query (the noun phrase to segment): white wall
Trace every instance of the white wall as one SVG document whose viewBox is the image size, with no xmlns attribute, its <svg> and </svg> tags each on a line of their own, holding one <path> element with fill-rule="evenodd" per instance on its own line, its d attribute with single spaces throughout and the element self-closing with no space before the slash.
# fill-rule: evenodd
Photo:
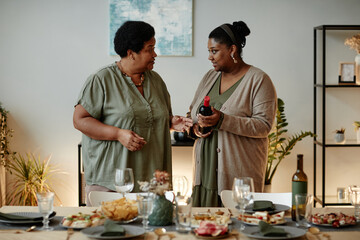
<svg viewBox="0 0 360 240">
<path fill-rule="evenodd" d="M 108 56 L 108 1 L 90 0 L 0 0 L 0 100 L 5 108 L 10 111 L 10 126 L 16 131 L 12 143 L 12 149 L 18 152 L 37 151 L 44 157 L 51 154 L 53 163 L 60 164 L 61 168 L 69 174 L 60 178 L 56 189 L 61 196 L 64 205 L 77 205 L 77 145 L 81 139 L 81 134 L 73 128 L 72 121 L 73 106 L 76 101 L 79 91 L 87 76 L 102 66 L 117 60 L 119 58 Z M 313 26 L 325 24 L 360 24 L 360 1 L 356 0 L 270 0 L 194 0 L 194 57 L 158 57 L 154 69 L 161 74 L 167 85 L 172 98 L 174 114 L 184 114 L 187 110 L 199 81 L 203 75 L 211 66 L 207 58 L 207 36 L 211 30 L 223 23 L 244 20 L 252 31 L 243 54 L 245 61 L 263 69 L 271 76 L 279 95 L 285 102 L 290 134 L 304 130 L 312 130 L 313 104 L 312 100 L 313 62 Z M 305 169 L 312 185 L 312 162 L 313 147 L 311 139 L 306 139 L 297 145 L 290 156 L 281 164 L 273 183 L 273 191 L 290 191 L 290 180 L 295 168 L 296 153 L 305 153 Z M 350 137 L 355 138 L 350 120 L 341 126 L 346 127 Z M 354 61 L 355 51 L 349 51 L 343 61 Z M 349 155 L 349 159 L 358 158 L 359 152 Z M 339 185 L 335 182 L 328 191 L 331 191 Z M 333 175 L 337 175 L 336 167 L 331 169 Z M 360 181 L 359 177 L 350 181 Z"/>
</svg>

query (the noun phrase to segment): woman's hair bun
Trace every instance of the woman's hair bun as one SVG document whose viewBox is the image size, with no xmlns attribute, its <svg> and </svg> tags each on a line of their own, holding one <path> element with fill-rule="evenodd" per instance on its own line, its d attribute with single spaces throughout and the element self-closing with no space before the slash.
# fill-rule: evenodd
<svg viewBox="0 0 360 240">
<path fill-rule="evenodd" d="M 233 27 L 234 31 L 235 31 L 240 35 L 244 37 L 248 36 L 250 34 L 250 30 L 246 24 L 245 22 L 241 21 L 236 21 L 238 22 L 233 22 Z"/>
</svg>

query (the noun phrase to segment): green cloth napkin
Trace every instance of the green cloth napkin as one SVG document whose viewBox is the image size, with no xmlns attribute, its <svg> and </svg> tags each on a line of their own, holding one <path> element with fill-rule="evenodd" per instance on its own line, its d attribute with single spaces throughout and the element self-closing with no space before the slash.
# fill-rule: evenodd
<svg viewBox="0 0 360 240">
<path fill-rule="evenodd" d="M 117 223 L 111 220 L 107 219 L 104 224 L 104 232 L 101 233 L 101 236 L 124 236 L 125 234 L 125 230 L 122 226 L 117 224 Z"/>
<path fill-rule="evenodd" d="M 274 227 L 267 223 L 263 221 L 260 221 L 259 224 L 260 233 L 264 236 L 273 237 L 279 237 L 286 236 L 288 233 L 282 228 L 280 228 Z"/>
<path fill-rule="evenodd" d="M 22 216 L 11 214 L 1 213 L 0 211 L 0 219 L 3 220 L 7 220 L 24 221 L 34 220 L 35 219 L 36 221 L 36 218 L 30 217 Z"/>
<path fill-rule="evenodd" d="M 0 212 L 0 218 L 1 220 L 12 221 L 40 221 L 44 218 L 42 216 L 38 217 L 34 217 L 22 216 L 13 214 L 5 213 Z M 55 216 L 56 212 L 52 212 L 49 217 L 51 217 Z"/>
<path fill-rule="evenodd" d="M 253 207 L 253 211 L 270 211 L 275 209 L 275 208 L 274 204 L 270 201 L 264 200 L 256 200 L 255 202 L 254 200 Z"/>
</svg>

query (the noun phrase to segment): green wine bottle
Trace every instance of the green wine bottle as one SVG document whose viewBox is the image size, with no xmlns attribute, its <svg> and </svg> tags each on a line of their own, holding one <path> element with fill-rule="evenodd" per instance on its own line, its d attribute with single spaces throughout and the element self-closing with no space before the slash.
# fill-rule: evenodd
<svg viewBox="0 0 360 240">
<path fill-rule="evenodd" d="M 292 207 L 291 212 L 292 220 L 296 222 L 296 208 L 295 195 L 298 194 L 307 194 L 307 190 L 308 180 L 306 175 L 303 170 L 303 154 L 298 154 L 297 157 L 297 169 L 292 178 Z"/>
</svg>

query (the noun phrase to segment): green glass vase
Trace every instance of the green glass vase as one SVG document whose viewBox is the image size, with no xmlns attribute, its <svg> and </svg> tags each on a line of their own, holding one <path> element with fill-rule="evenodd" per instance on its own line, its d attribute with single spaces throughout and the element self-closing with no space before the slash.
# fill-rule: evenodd
<svg viewBox="0 0 360 240">
<path fill-rule="evenodd" d="M 157 195 L 155 199 L 152 213 L 150 214 L 148 219 L 149 221 L 149 225 L 156 226 L 162 226 L 171 225 L 173 221 L 173 206 L 172 202 L 171 202 L 165 198 L 165 195 Z"/>
</svg>

